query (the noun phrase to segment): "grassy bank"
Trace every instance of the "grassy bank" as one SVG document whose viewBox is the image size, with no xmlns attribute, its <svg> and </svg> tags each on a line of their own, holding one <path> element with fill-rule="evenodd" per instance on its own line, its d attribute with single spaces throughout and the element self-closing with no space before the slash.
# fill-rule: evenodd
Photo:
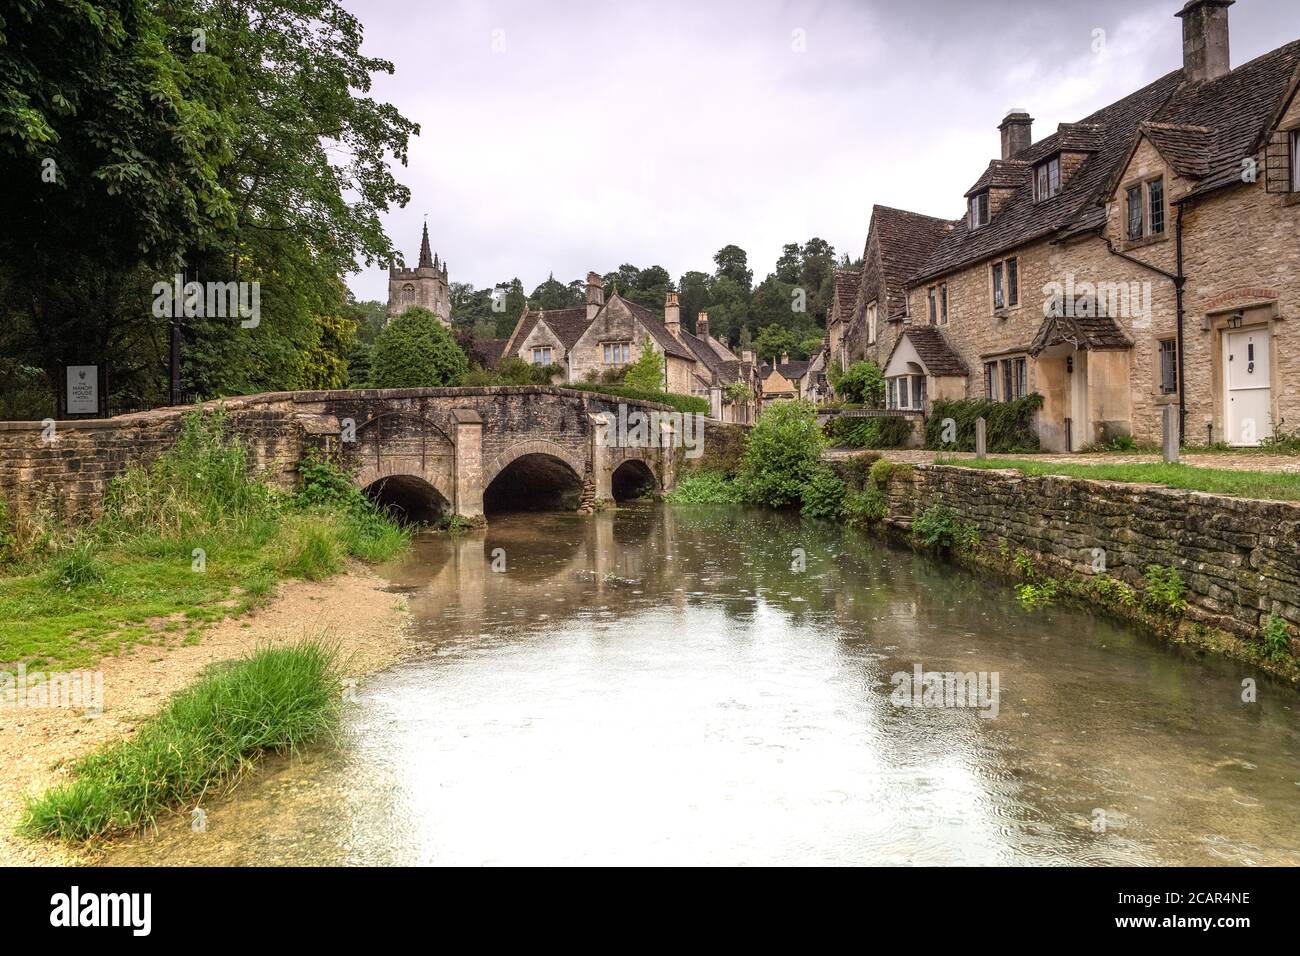
<svg viewBox="0 0 1300 956">
<path fill-rule="evenodd" d="M 175 696 L 162 712 L 145 722 L 133 736 L 76 761 L 71 782 L 52 789 L 28 803 L 20 826 L 27 836 L 53 836 L 73 842 L 147 826 L 162 812 L 183 807 L 213 789 L 231 785 L 265 753 L 293 751 L 334 731 L 341 699 L 334 650 L 318 643 L 306 642 L 295 646 L 261 650 L 244 659 L 219 665 L 198 683 Z"/>
<path fill-rule="evenodd" d="M 90 526 L 74 527 L 48 508 L 0 521 L 0 662 L 20 662 L 39 667 L 77 667 L 133 645 L 197 640 L 203 628 L 229 615 L 242 613 L 270 597 L 280 579 L 293 578 L 321 579 L 341 570 L 347 558 L 380 561 L 403 549 L 408 535 L 369 503 L 341 472 L 327 463 L 314 461 L 304 465 L 302 490 L 294 494 L 275 489 L 250 472 L 244 449 L 226 435 L 221 413 L 189 415 L 177 444 L 147 468 L 132 468 L 114 481 L 107 495 L 103 515 Z"/>
<path fill-rule="evenodd" d="M 1023 459 L 959 459 L 940 457 L 935 460 L 935 464 L 988 469 L 1012 469 L 1030 476 L 1057 475 L 1076 478 L 1162 485 L 1170 488 L 1269 500 L 1300 501 L 1300 474 L 1275 473 L 1203 468 L 1179 463 L 1174 464 L 1154 463 L 1076 464 L 1039 462 Z"/>
</svg>

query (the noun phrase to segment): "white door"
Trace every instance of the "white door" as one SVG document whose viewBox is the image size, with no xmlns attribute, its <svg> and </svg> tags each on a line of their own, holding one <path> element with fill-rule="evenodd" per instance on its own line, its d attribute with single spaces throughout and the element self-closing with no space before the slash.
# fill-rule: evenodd
<svg viewBox="0 0 1300 956">
<path fill-rule="evenodd" d="M 1077 452 L 1093 442 L 1091 415 L 1089 411 L 1087 351 L 1077 350 L 1065 361 L 1072 362 L 1072 371 L 1069 377 L 1071 393 L 1071 452 Z"/>
<path fill-rule="evenodd" d="M 1228 331 L 1225 337 L 1225 365 L 1227 440 L 1231 446 L 1254 446 L 1272 434 L 1270 373 L 1269 362 L 1269 331 L 1267 325 Z"/>
</svg>

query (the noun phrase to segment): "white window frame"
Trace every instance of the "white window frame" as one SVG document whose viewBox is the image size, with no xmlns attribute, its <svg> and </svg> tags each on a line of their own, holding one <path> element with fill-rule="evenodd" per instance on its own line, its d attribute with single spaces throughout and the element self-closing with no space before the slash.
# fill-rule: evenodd
<svg viewBox="0 0 1300 956">
<path fill-rule="evenodd" d="M 603 364 L 610 366 L 619 366 L 629 364 L 630 360 L 630 342 L 610 342 L 603 344 Z"/>
<path fill-rule="evenodd" d="M 928 389 L 925 375 L 905 374 L 891 377 L 886 380 L 887 407 L 891 409 L 910 411 L 923 411 L 928 397 Z M 902 400 L 906 397 L 906 403 Z"/>
<path fill-rule="evenodd" d="M 877 302 L 873 301 L 867 305 L 868 344 L 875 344 L 877 340 L 877 329 L 878 309 Z"/>
<path fill-rule="evenodd" d="M 539 365 L 548 365 L 553 364 L 553 348 L 550 346 L 536 346 L 531 349 L 532 360 L 532 364 Z"/>
</svg>

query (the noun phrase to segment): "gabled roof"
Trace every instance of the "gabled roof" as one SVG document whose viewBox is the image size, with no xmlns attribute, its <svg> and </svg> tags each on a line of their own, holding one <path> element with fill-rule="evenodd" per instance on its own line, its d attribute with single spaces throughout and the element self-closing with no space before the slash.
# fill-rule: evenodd
<svg viewBox="0 0 1300 956">
<path fill-rule="evenodd" d="M 1105 222 L 1105 209 L 1101 201 L 1116 166 L 1126 158 L 1139 124 L 1153 117 L 1177 89 L 1182 77 L 1179 69 L 1074 124 L 1069 124 L 1066 138 L 1077 145 L 1076 125 L 1100 127 L 1100 147 L 1072 175 L 1055 198 L 1035 204 L 1029 174 L 986 226 L 972 230 L 965 219 L 957 221 L 924 264 L 909 278 L 909 286 L 966 266 L 1075 225 L 1093 215 L 1098 226 Z M 1025 149 L 1011 159 L 1031 166 L 1063 150 L 1059 131 Z"/>
<path fill-rule="evenodd" d="M 847 269 L 838 269 L 835 274 L 833 286 L 832 305 L 838 306 L 838 314 L 845 320 L 852 315 L 857 292 L 861 279 L 859 271 Z"/>
<path fill-rule="evenodd" d="M 1006 189 L 1018 188 L 1027 182 L 1032 167 L 1028 162 L 1013 159 L 1011 160 L 993 160 L 977 182 L 964 195 L 968 198 L 991 188 Z"/>
<path fill-rule="evenodd" d="M 1130 348 L 1132 343 L 1113 318 L 1103 315 L 1047 315 L 1028 349 L 1029 354 L 1036 356 L 1049 347 L 1060 344 L 1069 344 L 1078 349 L 1094 351 L 1118 351 Z"/>
<path fill-rule="evenodd" d="M 566 349 L 570 349 L 587 326 L 585 307 L 560 310 L 524 310 L 502 352 L 517 350 L 532 332 L 539 318 L 545 315 L 546 324 L 564 344 Z M 571 340 L 565 336 L 572 336 Z"/>
<path fill-rule="evenodd" d="M 661 319 L 651 310 L 626 299 L 615 292 L 607 302 L 605 308 L 614 300 L 620 301 L 636 318 L 650 334 L 662 351 L 666 354 L 686 359 L 696 359 L 695 355 L 669 332 Z"/>
<path fill-rule="evenodd" d="M 895 353 L 906 337 L 915 349 L 929 375 L 939 377 L 968 376 L 969 370 L 963 359 L 953 350 L 940 330 L 931 326 L 908 326 L 896 341 L 883 367 L 887 368 Z"/>
<path fill-rule="evenodd" d="M 930 257 L 943 239 L 955 227 L 953 222 L 917 213 L 875 204 L 872 211 L 870 230 L 876 233 L 880 260 L 880 270 L 885 289 L 885 301 L 878 304 L 881 318 L 888 318 L 906 310 L 906 282 Z M 865 278 L 868 271 L 864 268 L 862 273 Z"/>
<path fill-rule="evenodd" d="M 1210 127 L 1149 121 L 1141 124 L 1139 130 L 1153 145 L 1165 160 L 1180 176 L 1190 179 L 1200 179 L 1209 172 L 1209 154 L 1213 138 L 1213 131 Z"/>
</svg>

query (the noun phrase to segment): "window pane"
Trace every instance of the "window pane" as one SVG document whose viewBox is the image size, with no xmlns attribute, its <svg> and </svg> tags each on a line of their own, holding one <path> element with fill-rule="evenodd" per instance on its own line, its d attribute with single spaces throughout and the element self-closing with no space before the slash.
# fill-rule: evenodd
<svg viewBox="0 0 1300 956">
<path fill-rule="evenodd" d="M 1046 165 L 1041 165 L 1037 168 L 1036 175 L 1036 196 L 1040 201 L 1048 197 L 1048 171 Z"/>
<path fill-rule="evenodd" d="M 1060 191 L 1061 186 L 1060 173 L 1060 164 L 1059 157 L 1050 161 L 1048 165 L 1049 179 L 1049 196 L 1056 196 Z"/>
<path fill-rule="evenodd" d="M 1140 239 L 1143 235 L 1143 222 L 1142 191 L 1141 187 L 1133 187 L 1127 191 L 1128 224 L 1127 231 L 1127 237 L 1131 240 Z"/>
<path fill-rule="evenodd" d="M 997 377 L 996 373 L 996 363 L 984 363 L 986 397 L 991 400 L 997 399 L 996 386 Z"/>
<path fill-rule="evenodd" d="M 929 324 L 933 325 L 936 324 L 936 289 L 932 286 L 928 291 L 928 308 Z"/>
<path fill-rule="evenodd" d="M 1014 258 L 1008 260 L 1006 265 L 1007 271 L 1006 283 L 1007 285 L 1007 298 L 1010 305 L 1014 305 L 1018 304 L 1018 259 Z"/>
<path fill-rule="evenodd" d="M 1004 305 L 1003 282 L 1003 263 L 997 263 L 992 266 L 993 298 L 993 304 L 995 309 L 1001 309 Z"/>
<path fill-rule="evenodd" d="M 901 377 L 897 379 L 899 391 L 899 408 L 910 408 L 909 386 L 907 377 Z"/>
<path fill-rule="evenodd" d="M 1163 180 L 1159 179 L 1148 183 L 1150 231 L 1152 235 L 1163 233 L 1164 225 Z"/>
<path fill-rule="evenodd" d="M 1014 365 L 1016 397 L 1021 398 L 1025 397 L 1027 393 L 1027 360 L 1023 358 L 1017 358 Z"/>
<path fill-rule="evenodd" d="M 1164 340 L 1159 343 L 1160 366 L 1161 372 L 1161 391 L 1165 394 L 1174 394 L 1177 390 L 1176 342 L 1172 340 Z"/>
<path fill-rule="evenodd" d="M 946 324 L 948 320 L 948 296 L 946 283 L 940 285 L 940 304 L 941 308 L 940 315 L 940 320 L 942 324 Z"/>
<path fill-rule="evenodd" d="M 916 379 L 915 393 L 916 391 L 916 404 L 918 408 L 923 408 L 926 398 L 926 380 L 924 376 L 918 376 Z"/>
<path fill-rule="evenodd" d="M 1001 364 L 1002 366 L 1002 394 L 1003 400 L 1009 400 L 1014 394 L 1012 364 L 1010 360 L 1003 360 Z"/>
</svg>

